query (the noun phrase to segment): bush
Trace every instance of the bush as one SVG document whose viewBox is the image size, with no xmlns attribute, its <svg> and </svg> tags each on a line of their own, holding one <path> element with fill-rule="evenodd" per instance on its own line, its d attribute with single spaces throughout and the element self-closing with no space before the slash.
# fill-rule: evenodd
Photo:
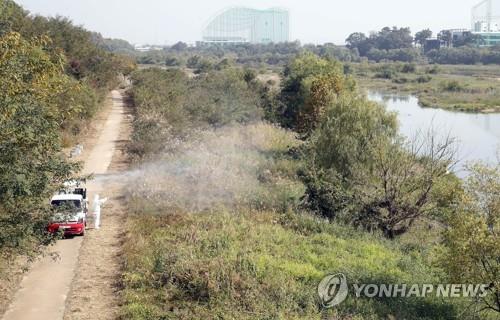
<svg viewBox="0 0 500 320">
<path fill-rule="evenodd" d="M 404 64 L 401 68 L 401 72 L 404 73 L 412 73 L 416 72 L 416 65 L 412 63 L 406 63 L 408 64 Z"/>
<path fill-rule="evenodd" d="M 310 133 L 317 125 L 320 120 L 326 106 L 331 100 L 345 92 L 351 92 L 355 89 L 355 84 L 353 80 L 344 74 L 343 66 L 338 61 L 319 58 L 311 53 L 307 53 L 299 56 L 293 60 L 286 66 L 284 74 L 283 89 L 280 94 L 279 99 L 284 111 L 279 116 L 283 125 L 305 134 Z"/>
<path fill-rule="evenodd" d="M 168 57 L 165 61 L 165 65 L 168 66 L 172 67 L 176 66 L 180 66 L 181 64 L 180 60 L 178 58 L 174 57 Z"/>
<path fill-rule="evenodd" d="M 444 234 L 443 248 L 439 258 L 440 265 L 448 272 L 450 283 L 464 283 L 485 284 L 489 286 L 485 297 L 470 299 L 472 304 L 478 305 L 474 310 L 481 310 L 478 316 L 487 319 L 488 315 L 494 318 L 500 316 L 500 279 L 498 275 L 500 271 L 500 262 L 498 258 L 500 254 L 499 237 L 498 231 L 500 227 L 500 166 L 486 166 L 482 164 L 474 164 L 468 168 L 471 172 L 465 183 L 465 194 L 447 221 L 448 227 Z"/>
<path fill-rule="evenodd" d="M 389 64 L 385 64 L 380 67 L 377 68 L 377 71 L 374 76 L 375 78 L 384 79 L 392 79 L 396 77 L 397 75 L 397 70 L 395 66 Z"/>
<path fill-rule="evenodd" d="M 431 74 L 438 74 L 440 73 L 440 69 L 439 66 L 435 65 L 433 65 L 433 66 L 426 69 L 426 73 Z"/>
<path fill-rule="evenodd" d="M 195 55 L 188 58 L 186 66 L 189 68 L 194 69 L 198 68 L 199 65 L 201 60 L 201 57 L 197 55 Z"/>
<path fill-rule="evenodd" d="M 424 75 L 426 76 L 420 76 L 416 78 L 416 82 L 419 83 L 427 83 L 431 81 L 432 81 L 432 77 L 428 75 Z"/>
<path fill-rule="evenodd" d="M 388 140 L 396 134 L 396 121 L 394 115 L 387 113 L 383 107 L 359 97 L 346 95 L 330 105 L 320 126 L 314 133 L 307 145 L 306 154 L 306 159 L 310 159 L 302 172 L 302 179 L 306 186 L 306 203 L 308 207 L 319 212 L 324 216 L 330 218 L 341 216 L 350 210 L 350 206 L 354 205 L 353 191 L 349 184 L 359 168 L 370 163 L 373 157 L 372 152 L 376 152 L 375 143 L 379 140 Z"/>
<path fill-rule="evenodd" d="M 443 90 L 453 92 L 458 92 L 463 91 L 465 90 L 465 86 L 460 83 L 460 82 L 456 80 L 452 80 L 450 81 L 446 81 L 441 83 L 441 86 Z"/>
<path fill-rule="evenodd" d="M 408 62 L 412 62 L 417 61 L 420 57 L 420 53 L 417 49 L 411 48 L 404 49 L 398 49 L 386 50 L 372 49 L 367 53 L 366 57 L 370 60 L 377 62 L 380 62 L 386 60 L 391 61 Z"/>
<path fill-rule="evenodd" d="M 404 84 L 409 82 L 409 79 L 405 77 L 398 77 L 394 79 L 393 78 L 393 82 L 399 84 Z"/>
</svg>

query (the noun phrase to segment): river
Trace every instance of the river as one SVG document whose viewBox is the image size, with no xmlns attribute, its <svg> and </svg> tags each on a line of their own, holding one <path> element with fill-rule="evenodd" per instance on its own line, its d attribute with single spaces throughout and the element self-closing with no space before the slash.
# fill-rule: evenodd
<svg viewBox="0 0 500 320">
<path fill-rule="evenodd" d="M 449 135 L 457 139 L 458 143 L 458 158 L 459 162 L 455 171 L 460 176 L 465 176 L 464 167 L 468 162 L 473 162 L 479 160 L 489 164 L 498 164 L 500 155 L 500 114 L 480 114 L 457 112 L 431 108 L 424 108 L 419 106 L 417 97 L 410 95 L 401 95 L 374 93 L 372 92 L 367 95 L 372 100 L 385 104 L 388 110 L 397 112 L 400 125 L 400 130 L 402 134 L 408 137 L 412 137 L 419 131 L 427 131 L 431 129 L 436 132 L 439 136 Z"/>
</svg>

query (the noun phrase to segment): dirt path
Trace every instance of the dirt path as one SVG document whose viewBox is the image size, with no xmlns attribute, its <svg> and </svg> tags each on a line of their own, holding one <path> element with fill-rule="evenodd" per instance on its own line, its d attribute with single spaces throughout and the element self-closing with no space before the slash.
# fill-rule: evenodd
<svg viewBox="0 0 500 320">
<path fill-rule="evenodd" d="M 83 238 L 78 237 L 71 239 L 61 240 L 50 250 L 59 253 L 59 258 L 55 262 L 49 255 L 36 262 L 22 280 L 20 287 L 2 320 L 21 320 L 48 319 L 52 320 L 62 319 L 65 312 L 65 307 L 72 299 L 67 300 L 70 288 L 80 281 L 81 276 L 92 276 L 87 274 L 83 275 L 76 271 L 80 264 L 79 258 L 85 251 L 87 239 L 82 247 Z M 122 124 L 126 118 L 123 105 L 123 101 L 121 93 L 117 91 L 112 92 L 113 105 L 99 134 L 95 146 L 86 158 L 83 174 L 93 173 L 98 175 L 107 173 L 117 146 Z M 90 200 L 96 192 L 101 192 L 102 187 L 97 180 L 88 185 Z M 108 224 L 105 208 L 102 215 L 103 227 Z M 98 231 L 88 230 L 89 238 Z M 104 198 L 110 190 L 102 190 Z M 102 319 L 97 314 L 91 319 Z M 104 241 L 102 245 L 113 245 Z"/>
<path fill-rule="evenodd" d="M 126 216 L 122 203 L 122 186 L 117 179 L 109 179 L 105 176 L 97 176 L 95 181 L 103 197 L 110 198 L 103 209 L 101 229 L 97 230 L 90 230 L 85 237 L 80 253 L 78 265 L 76 272 L 77 276 L 72 283 L 70 294 L 67 300 L 64 319 L 90 320 L 99 319 L 118 319 L 121 301 L 119 292 L 122 259 L 120 255 L 125 234 L 124 229 Z M 131 118 L 126 116 L 122 123 L 119 137 L 111 164 L 106 174 L 113 177 L 120 172 L 128 168 L 126 153 L 125 149 L 131 132 Z"/>
</svg>

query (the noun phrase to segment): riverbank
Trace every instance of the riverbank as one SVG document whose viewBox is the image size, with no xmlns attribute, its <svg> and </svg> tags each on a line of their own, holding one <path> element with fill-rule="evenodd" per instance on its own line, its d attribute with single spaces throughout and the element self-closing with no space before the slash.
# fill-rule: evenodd
<svg viewBox="0 0 500 320">
<path fill-rule="evenodd" d="M 440 109 L 421 108 L 417 97 L 413 95 L 403 94 L 386 94 L 378 92 L 368 92 L 368 96 L 370 100 L 382 103 L 386 106 L 387 111 L 397 112 L 400 131 L 404 136 L 411 138 L 420 133 L 430 131 L 434 132 L 440 138 L 450 136 L 457 140 L 457 159 L 459 162 L 454 169 L 455 173 L 460 177 L 464 177 L 467 170 L 465 168 L 468 163 L 480 161 L 484 163 L 496 164 L 500 145 L 500 114 L 489 114 L 460 112 Z"/>
<path fill-rule="evenodd" d="M 404 93 L 414 95 L 418 97 L 420 105 L 424 107 L 437 108 L 456 111 L 476 113 L 500 113 L 500 66 L 436 65 L 421 65 L 397 63 L 358 63 L 350 65 L 350 71 L 357 81 L 360 87 L 372 91 L 379 91 L 389 93 Z"/>
</svg>

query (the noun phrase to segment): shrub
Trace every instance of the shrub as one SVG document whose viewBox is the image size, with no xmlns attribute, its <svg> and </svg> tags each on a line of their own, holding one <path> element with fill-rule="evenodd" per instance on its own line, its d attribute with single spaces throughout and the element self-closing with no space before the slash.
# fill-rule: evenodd
<svg viewBox="0 0 500 320">
<path fill-rule="evenodd" d="M 400 84 L 404 84 L 409 82 L 409 79 L 405 77 L 398 77 L 392 80 L 395 83 Z"/>
<path fill-rule="evenodd" d="M 406 63 L 408 64 L 404 64 L 401 68 L 401 72 L 404 73 L 414 73 L 416 70 L 416 65 L 412 63 Z"/>
<path fill-rule="evenodd" d="M 426 73 L 431 74 L 438 74 L 440 73 L 440 69 L 439 66 L 435 65 L 433 65 L 433 66 L 426 69 Z"/>
<path fill-rule="evenodd" d="M 167 57 L 165 61 L 165 65 L 168 66 L 172 67 L 173 66 L 180 66 L 181 64 L 178 58 L 174 57 Z"/>
<path fill-rule="evenodd" d="M 228 68 L 220 71 L 213 70 L 190 79 L 181 71 L 152 69 L 140 71 L 133 74 L 132 78 L 134 85 L 131 94 L 137 109 L 137 115 L 134 125 L 134 132 L 130 151 L 140 158 L 146 155 L 153 155 L 162 149 L 173 138 L 184 138 L 195 128 L 216 128 L 233 123 L 246 123 L 258 120 L 263 116 L 260 107 L 260 97 L 245 80 L 245 74 L 242 70 Z"/>
<path fill-rule="evenodd" d="M 446 91 L 457 92 L 463 91 L 465 90 L 465 86 L 460 83 L 460 82 L 456 80 L 452 80 L 450 81 L 446 81 L 441 83 L 441 85 L 442 89 Z"/>
<path fill-rule="evenodd" d="M 190 57 L 189 57 L 187 61 L 186 66 L 189 68 L 194 69 L 198 68 L 199 65 L 201 60 L 201 57 L 197 55 L 195 55 Z"/>
<path fill-rule="evenodd" d="M 416 80 L 417 83 L 427 83 L 431 81 L 432 81 L 432 77 L 428 75 L 423 75 L 416 78 Z"/>
<path fill-rule="evenodd" d="M 387 69 L 385 70 L 380 71 L 376 73 L 375 73 L 374 77 L 376 78 L 383 79 L 393 79 L 396 75 L 397 73 L 393 70 Z"/>
<path fill-rule="evenodd" d="M 441 265 L 448 273 L 450 282 L 458 283 L 488 284 L 487 295 L 483 297 L 471 299 L 472 304 L 478 305 L 475 309 L 480 311 L 477 316 L 485 319 L 489 316 L 493 318 L 500 316 L 500 279 L 498 275 L 500 271 L 500 262 L 498 258 L 500 254 L 499 238 L 500 218 L 500 166 L 486 166 L 482 164 L 475 164 L 469 167 L 470 174 L 465 183 L 465 193 L 453 214 L 449 216 L 448 227 L 444 234 L 443 246 L 439 261 Z"/>
<path fill-rule="evenodd" d="M 331 100 L 338 96 L 348 92 L 352 92 L 355 87 L 354 81 L 350 78 L 344 75 L 343 68 L 339 61 L 323 59 L 309 53 L 298 56 L 285 67 L 283 86 L 279 99 L 283 109 L 281 116 L 281 123 L 285 126 L 296 130 L 302 133 L 307 134 L 317 126 L 324 112 L 324 108 L 328 105 Z"/>
<path fill-rule="evenodd" d="M 390 139 L 396 132 L 396 124 L 394 115 L 387 113 L 383 107 L 359 97 L 348 95 L 331 104 L 327 110 L 325 117 L 320 126 L 314 133 L 307 145 L 306 156 L 309 160 L 302 173 L 302 177 L 306 187 L 306 202 L 309 207 L 319 212 L 326 217 L 333 218 L 344 213 L 350 206 L 354 204 L 352 190 L 349 186 L 351 179 L 360 166 L 367 165 L 373 157 L 371 153 L 376 151 L 374 143 L 378 140 Z"/>
</svg>

